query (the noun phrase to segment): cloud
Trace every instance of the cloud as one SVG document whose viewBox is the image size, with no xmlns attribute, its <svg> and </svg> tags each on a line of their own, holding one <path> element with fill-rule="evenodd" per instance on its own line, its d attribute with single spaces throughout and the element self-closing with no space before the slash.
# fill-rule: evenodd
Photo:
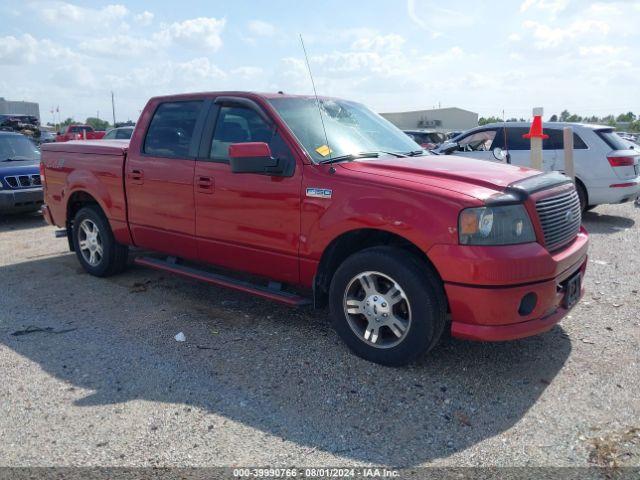
<svg viewBox="0 0 640 480">
<path fill-rule="evenodd" d="M 406 40 L 401 36 L 397 34 L 390 34 L 386 35 L 378 35 L 364 36 L 355 40 L 350 47 L 355 50 L 368 50 L 381 51 L 397 49 L 403 46 Z"/>
<path fill-rule="evenodd" d="M 19 37 L 10 36 L 0 37 L 0 64 L 15 65 L 22 65 L 33 64 L 39 61 L 46 60 L 56 60 L 61 59 L 68 60 L 77 59 L 79 55 L 68 48 L 55 43 L 50 40 L 46 39 L 39 40 L 29 34 L 24 34 Z"/>
<path fill-rule="evenodd" d="M 134 20 L 135 18 L 136 22 L 142 26 L 148 26 L 152 23 L 154 18 L 154 14 L 150 12 L 145 10 L 145 11 L 139 14 L 135 15 Z"/>
<path fill-rule="evenodd" d="M 0 37 L 0 64 L 11 65 L 17 65 L 29 63 L 31 64 L 35 63 L 38 43 L 36 39 L 29 34 L 24 34 L 19 37 L 10 36 Z"/>
<path fill-rule="evenodd" d="M 62 24 L 79 24 L 81 25 L 86 23 L 97 24 L 111 23 L 122 19 L 128 15 L 129 11 L 124 5 L 118 4 L 111 4 L 99 9 L 95 9 L 78 6 L 70 3 L 57 1 L 45 4 L 48 6 L 39 8 L 35 5 L 42 20 L 55 26 L 59 26 Z"/>
<path fill-rule="evenodd" d="M 241 77 L 245 79 L 251 79 L 263 75 L 264 71 L 262 68 L 253 66 L 243 66 L 232 69 L 230 73 L 235 76 Z"/>
<path fill-rule="evenodd" d="M 565 10 L 569 4 L 569 0 L 525 0 L 520 7 L 520 12 L 525 12 L 529 10 L 536 9 L 548 12 L 553 16 Z"/>
<path fill-rule="evenodd" d="M 267 22 L 260 20 L 252 20 L 248 22 L 247 28 L 249 32 L 254 36 L 270 37 L 274 35 L 276 31 L 276 27 Z"/>
<path fill-rule="evenodd" d="M 551 48 L 560 46 L 564 41 L 573 40 L 583 37 L 587 37 L 592 38 L 608 34 L 611 28 L 609 24 L 601 20 L 587 19 L 578 19 L 562 27 L 552 27 L 532 20 L 528 20 L 523 23 L 523 27 L 531 31 L 535 40 L 535 46 L 540 49 Z"/>
<path fill-rule="evenodd" d="M 100 37 L 84 41 L 79 44 L 79 49 L 86 54 L 97 56 L 120 58 L 139 56 L 158 47 L 157 43 L 147 38 L 129 36 L 124 34 L 107 37 Z"/>
<path fill-rule="evenodd" d="M 200 18 L 191 19 L 162 26 L 160 31 L 153 38 L 166 44 L 171 44 L 173 43 L 201 50 L 204 45 L 209 51 L 216 52 L 222 45 L 221 35 L 226 23 L 226 19 L 218 19 L 211 17 L 198 17 Z"/>
</svg>

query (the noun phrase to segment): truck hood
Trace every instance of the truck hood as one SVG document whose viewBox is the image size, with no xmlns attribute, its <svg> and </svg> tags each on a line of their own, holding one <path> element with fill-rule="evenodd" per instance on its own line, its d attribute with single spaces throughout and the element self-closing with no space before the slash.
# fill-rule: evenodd
<svg viewBox="0 0 640 480">
<path fill-rule="evenodd" d="M 372 159 L 363 159 L 340 164 L 343 168 L 353 171 L 381 176 L 396 180 L 402 183 L 407 182 L 442 188 L 483 200 L 499 192 L 503 192 L 507 186 L 515 182 L 540 174 L 538 170 L 493 162 L 450 155 L 445 156 L 429 155 L 430 156 L 399 158 L 393 157 L 384 157 Z"/>
</svg>

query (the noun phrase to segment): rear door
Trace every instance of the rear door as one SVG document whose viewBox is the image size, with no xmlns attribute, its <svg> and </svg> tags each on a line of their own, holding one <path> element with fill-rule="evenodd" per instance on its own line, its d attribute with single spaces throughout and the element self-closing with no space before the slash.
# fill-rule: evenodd
<svg viewBox="0 0 640 480">
<path fill-rule="evenodd" d="M 169 254 L 190 259 L 196 259 L 194 183 L 195 158 L 197 154 L 206 109 L 204 100 L 196 98 L 189 100 L 159 102 L 148 107 L 154 111 L 143 138 L 132 142 L 125 168 L 128 215 L 131 232 L 136 245 Z"/>
<path fill-rule="evenodd" d="M 218 101 L 211 109 L 195 171 L 196 230 L 199 259 L 204 262 L 240 270 L 286 282 L 296 283 L 299 279 L 298 254 L 300 235 L 300 196 L 302 169 L 289 144 L 292 140 L 281 133 L 273 120 L 269 118 L 259 105 L 250 100 L 242 98 L 237 101 L 232 100 Z M 273 156 L 287 160 L 291 167 L 286 175 L 250 174 L 231 173 L 228 156 L 229 145 L 244 142 L 264 142 L 269 144 Z"/>
</svg>

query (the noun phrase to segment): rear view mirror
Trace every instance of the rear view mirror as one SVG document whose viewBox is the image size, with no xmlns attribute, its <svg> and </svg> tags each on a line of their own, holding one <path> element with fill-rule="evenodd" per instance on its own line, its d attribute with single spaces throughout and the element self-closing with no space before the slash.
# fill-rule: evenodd
<svg viewBox="0 0 640 480">
<path fill-rule="evenodd" d="M 282 163 L 279 159 L 273 159 L 270 148 L 268 144 L 263 142 L 247 142 L 245 143 L 235 143 L 230 145 L 228 151 L 231 169 L 232 173 L 252 173 L 274 175 L 282 174 L 284 170 Z"/>
</svg>

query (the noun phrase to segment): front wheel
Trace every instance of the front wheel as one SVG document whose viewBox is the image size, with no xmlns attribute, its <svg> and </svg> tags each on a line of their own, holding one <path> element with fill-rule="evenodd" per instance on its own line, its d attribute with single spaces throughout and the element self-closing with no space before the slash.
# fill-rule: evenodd
<svg viewBox="0 0 640 480">
<path fill-rule="evenodd" d="M 81 208 L 74 217 L 72 233 L 74 248 L 78 259 L 83 268 L 89 273 L 96 276 L 103 277 L 118 273 L 125 268 L 128 254 L 128 249 L 126 245 L 122 245 L 116 242 L 112 231 L 106 218 L 99 207 L 92 205 Z"/>
<path fill-rule="evenodd" d="M 430 266 L 403 250 L 386 247 L 376 247 L 351 255 L 337 270 L 332 280 L 330 290 L 330 308 L 334 326 L 343 341 L 358 355 L 367 360 L 384 365 L 395 366 L 406 364 L 433 348 L 441 336 L 446 322 L 446 301 L 441 282 Z"/>
</svg>

